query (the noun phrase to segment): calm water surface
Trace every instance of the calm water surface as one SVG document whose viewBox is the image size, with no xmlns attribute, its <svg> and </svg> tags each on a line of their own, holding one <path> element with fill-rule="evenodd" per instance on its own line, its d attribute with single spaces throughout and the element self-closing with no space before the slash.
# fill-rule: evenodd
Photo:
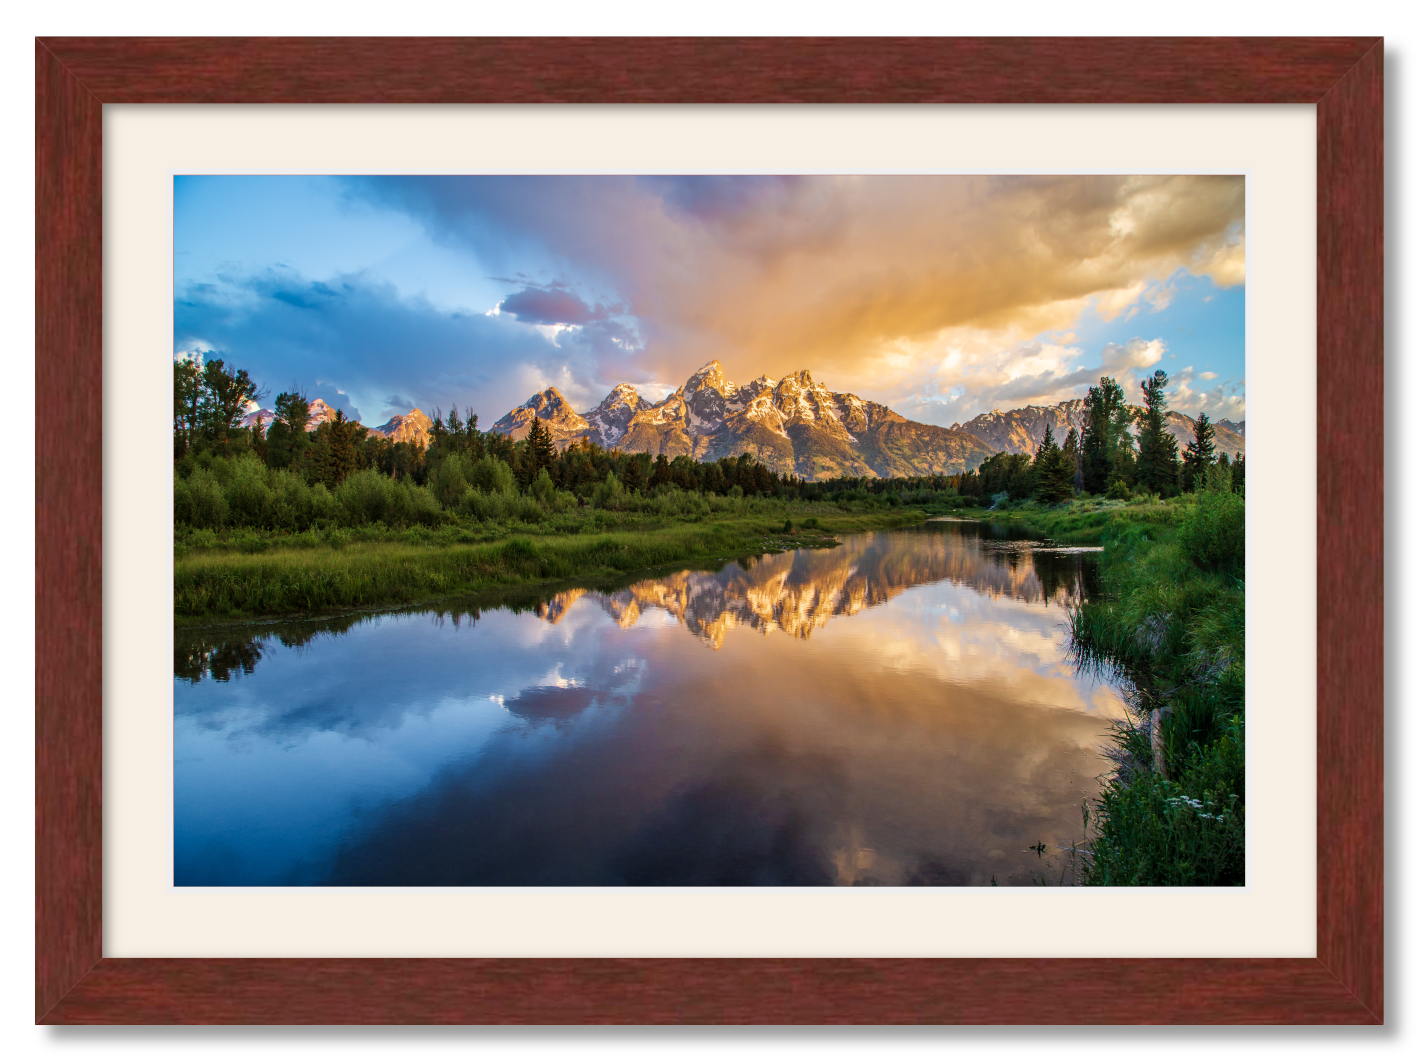
<svg viewBox="0 0 1420 1060">
<path fill-rule="evenodd" d="M 525 611 L 388 613 L 329 622 L 178 633 L 175 657 L 175 882 L 179 885 L 948 885 L 1025 884 L 1046 864 L 1027 846 L 1067 847 L 1081 836 L 1080 801 L 1097 793 L 1104 733 L 1123 710 L 1117 691 L 1075 671 L 1066 656 L 1065 608 L 1091 589 L 1095 555 L 1011 540 L 1001 528 L 938 521 L 916 529 L 848 536 L 841 547 L 760 557 L 639 581 L 619 591 L 564 591 Z"/>
</svg>

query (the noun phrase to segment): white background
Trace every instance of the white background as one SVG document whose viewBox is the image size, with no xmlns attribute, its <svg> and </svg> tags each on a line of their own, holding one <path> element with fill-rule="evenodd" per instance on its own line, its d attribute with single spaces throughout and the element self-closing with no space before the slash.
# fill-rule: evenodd
<svg viewBox="0 0 1420 1060">
<path fill-rule="evenodd" d="M 0 778 L 4 849 L 0 936 L 0 1045 L 11 1055 L 192 1055 L 343 1056 L 468 1052 L 501 1056 L 610 1055 L 758 1055 L 936 1054 L 955 1047 L 1006 1057 L 1123 1055 L 1145 1049 L 1157 1057 L 1192 1053 L 1322 1055 L 1410 1051 L 1420 1047 L 1412 1022 L 1414 929 L 1401 884 L 1416 878 L 1413 850 L 1400 842 L 1414 818 L 1415 785 L 1404 778 L 1404 765 L 1417 759 L 1415 725 L 1404 720 L 1400 705 L 1412 699 L 1413 677 L 1401 666 L 1414 621 L 1405 602 L 1418 596 L 1414 565 L 1401 551 L 1417 505 L 1414 458 L 1400 449 L 1407 430 L 1401 396 L 1414 387 L 1415 357 L 1406 350 L 1404 302 L 1415 293 L 1406 266 L 1415 248 L 1416 224 L 1399 198 L 1413 157 L 1413 71 L 1408 69 L 1414 19 L 1399 3 L 1287 4 L 1284 21 L 1271 9 L 1210 0 L 1179 7 L 1099 4 L 1012 2 L 993 15 L 980 3 L 959 10 L 945 3 L 784 4 L 721 1 L 701 11 L 693 5 L 553 2 L 532 5 L 402 2 L 390 11 L 356 3 L 298 5 L 274 0 L 247 0 L 233 8 L 172 3 L 102 4 L 74 1 L 43 13 L 32 4 L 7 26 L 0 74 L 6 81 L 5 248 L 5 370 L 13 496 L 32 496 L 32 467 L 26 455 L 33 438 L 33 36 L 123 34 L 756 34 L 1287 34 L 1384 34 L 1387 38 L 1387 417 L 1388 663 L 1388 1028 L 1383 1030 L 875 1029 L 843 1030 L 501 1030 L 65 1029 L 33 1027 L 32 845 L 33 523 L 22 510 L 3 528 L 7 611 L 3 664 L 11 693 L 3 698 L 9 721 Z"/>
</svg>

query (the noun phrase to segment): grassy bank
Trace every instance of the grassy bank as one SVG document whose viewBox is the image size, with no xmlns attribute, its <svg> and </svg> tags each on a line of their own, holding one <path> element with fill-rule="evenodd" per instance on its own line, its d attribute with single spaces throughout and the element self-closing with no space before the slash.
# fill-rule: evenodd
<svg viewBox="0 0 1420 1060">
<path fill-rule="evenodd" d="M 178 621 L 249 618 L 396 605 L 481 593 L 513 586 L 535 586 L 619 576 L 668 564 L 703 562 L 789 548 L 835 546 L 835 534 L 905 525 L 925 518 L 922 512 L 901 509 L 845 513 L 836 506 L 762 500 L 742 501 L 737 509 L 674 516 L 581 509 L 558 521 L 391 530 L 381 525 L 290 534 L 259 530 L 191 531 L 178 536 L 175 549 L 174 606 Z"/>
<path fill-rule="evenodd" d="M 1059 542 L 1104 544 L 1100 572 L 1104 593 L 1072 613 L 1072 643 L 1082 665 L 1111 669 L 1129 680 L 1130 721 L 1115 731 L 1111 756 L 1116 767 L 1089 815 L 1089 850 L 1079 871 L 1083 882 L 1100 885 L 1241 885 L 1244 881 L 1245 779 L 1245 626 L 1241 496 L 1205 493 L 1160 501 L 1105 504 L 1084 501 L 1054 509 L 1020 510 L 999 517 Z"/>
</svg>

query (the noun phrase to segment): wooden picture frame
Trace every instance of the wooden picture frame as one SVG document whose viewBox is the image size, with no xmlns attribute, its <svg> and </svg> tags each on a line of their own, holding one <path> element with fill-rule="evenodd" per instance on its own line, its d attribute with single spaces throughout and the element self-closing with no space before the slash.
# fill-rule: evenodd
<svg viewBox="0 0 1420 1060">
<path fill-rule="evenodd" d="M 36 40 L 36 436 L 36 1020 L 42 1023 L 1212 1023 L 1378 1023 L 1383 1021 L 1383 188 L 1383 50 L 1379 38 L 1291 39 L 104 39 Z M 1249 103 L 1317 106 L 1317 272 L 1318 498 L 1318 597 L 1317 956 L 1309 959 L 565 959 L 116 959 L 102 955 L 102 249 L 102 106 L 119 103 Z"/>
</svg>

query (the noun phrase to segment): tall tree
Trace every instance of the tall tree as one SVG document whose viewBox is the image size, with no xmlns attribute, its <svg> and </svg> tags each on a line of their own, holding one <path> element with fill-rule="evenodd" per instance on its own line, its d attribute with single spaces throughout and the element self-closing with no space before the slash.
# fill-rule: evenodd
<svg viewBox="0 0 1420 1060">
<path fill-rule="evenodd" d="M 1062 449 L 1062 458 L 1070 476 L 1072 490 L 1084 490 L 1080 440 L 1076 427 L 1071 426 Z"/>
<path fill-rule="evenodd" d="M 205 392 L 202 404 L 205 433 L 225 451 L 229 450 L 230 432 L 238 427 L 250 404 L 258 401 L 266 393 L 253 382 L 245 369 L 228 370 L 223 360 L 219 358 L 206 361 L 202 370 L 202 386 Z"/>
<path fill-rule="evenodd" d="M 330 473 L 332 480 L 329 485 L 337 485 L 359 466 L 356 445 L 356 430 L 359 425 L 345 418 L 343 410 L 337 410 L 335 417 L 328 425 L 330 437 Z"/>
<path fill-rule="evenodd" d="M 1179 473 L 1177 441 L 1166 428 L 1167 400 L 1164 390 L 1168 382 L 1168 375 L 1159 369 L 1150 379 L 1141 384 L 1144 401 L 1144 411 L 1140 427 L 1137 481 L 1149 491 L 1168 496 L 1177 492 Z"/>
<path fill-rule="evenodd" d="M 274 403 L 274 415 L 294 434 L 304 434 L 307 430 L 310 418 L 309 402 L 305 394 L 294 391 L 278 393 Z"/>
<path fill-rule="evenodd" d="M 1036 494 L 1042 502 L 1049 504 L 1060 503 L 1073 495 L 1073 470 L 1066 465 L 1063 452 L 1054 440 L 1051 428 L 1048 423 L 1042 441 L 1035 454 L 1034 469 Z"/>
<path fill-rule="evenodd" d="M 201 405 L 203 394 L 200 355 L 193 354 L 174 361 L 174 439 L 175 457 L 179 458 L 188 452 L 194 442 L 201 427 Z"/>
<path fill-rule="evenodd" d="M 1214 429 L 1205 412 L 1200 414 L 1195 426 L 1195 437 L 1186 447 L 1182 465 L 1182 478 L 1184 491 L 1191 492 L 1200 487 L 1205 473 L 1215 461 Z"/>
<path fill-rule="evenodd" d="M 550 433 L 540 417 L 533 415 L 526 441 L 527 457 L 525 472 L 530 483 L 542 469 L 551 467 L 557 459 L 557 450 Z"/>
<path fill-rule="evenodd" d="M 1115 379 L 1102 376 L 1099 387 L 1090 387 L 1085 403 L 1086 423 L 1081 445 L 1083 488 L 1092 493 L 1103 493 L 1107 488 L 1109 483 L 1119 472 L 1121 446 L 1132 447 L 1128 432 L 1129 419 L 1122 389 Z"/>
</svg>

